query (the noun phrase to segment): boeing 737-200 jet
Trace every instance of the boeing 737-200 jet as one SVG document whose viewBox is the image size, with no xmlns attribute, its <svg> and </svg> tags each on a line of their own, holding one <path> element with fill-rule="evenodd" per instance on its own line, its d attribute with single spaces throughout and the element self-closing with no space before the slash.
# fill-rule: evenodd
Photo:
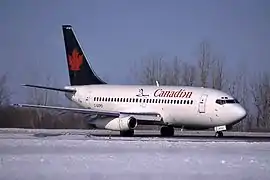
<svg viewBox="0 0 270 180">
<path fill-rule="evenodd" d="M 71 25 L 63 25 L 62 28 L 65 46 L 67 63 L 69 74 L 70 85 L 63 88 L 59 88 L 25 84 L 25 86 L 64 92 L 66 97 L 80 106 L 80 108 L 75 108 L 22 104 L 17 104 L 15 106 L 33 108 L 41 108 L 68 111 L 95 116 L 95 118 L 89 120 L 89 124 L 95 128 L 119 131 L 121 136 L 133 136 L 137 125 L 157 125 L 161 126 L 160 131 L 162 136 L 174 136 L 174 128 L 179 128 L 193 130 L 200 130 L 214 128 L 216 137 L 224 136 L 222 132 L 229 129 L 235 124 L 241 121 L 246 116 L 246 112 L 236 99 L 224 92 L 214 89 L 198 87 L 182 86 L 143 85 L 111 85 L 106 83 L 97 76 L 91 67 L 78 41 Z"/>
</svg>

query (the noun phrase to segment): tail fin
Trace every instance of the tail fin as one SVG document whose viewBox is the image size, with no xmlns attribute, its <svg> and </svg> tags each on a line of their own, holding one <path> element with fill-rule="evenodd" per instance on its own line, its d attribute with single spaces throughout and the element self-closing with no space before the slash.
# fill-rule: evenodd
<svg viewBox="0 0 270 180">
<path fill-rule="evenodd" d="M 79 43 L 73 30 L 71 25 L 63 25 L 62 27 L 65 45 L 66 55 L 69 72 L 70 81 L 70 85 L 80 85 L 101 84 L 106 84 L 105 82 L 98 77 L 92 69 L 86 58 L 86 57 Z"/>
</svg>

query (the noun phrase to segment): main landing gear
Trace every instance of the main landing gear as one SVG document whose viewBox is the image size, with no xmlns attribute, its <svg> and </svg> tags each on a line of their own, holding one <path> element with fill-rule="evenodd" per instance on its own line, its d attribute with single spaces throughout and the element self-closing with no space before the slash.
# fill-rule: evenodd
<svg viewBox="0 0 270 180">
<path fill-rule="evenodd" d="M 134 130 L 128 130 L 126 131 L 120 131 L 120 136 L 126 137 L 130 137 L 134 136 Z"/>
<path fill-rule="evenodd" d="M 174 128 L 170 126 L 163 126 L 162 128 L 161 126 L 160 132 L 161 136 L 166 137 L 174 136 Z"/>
</svg>

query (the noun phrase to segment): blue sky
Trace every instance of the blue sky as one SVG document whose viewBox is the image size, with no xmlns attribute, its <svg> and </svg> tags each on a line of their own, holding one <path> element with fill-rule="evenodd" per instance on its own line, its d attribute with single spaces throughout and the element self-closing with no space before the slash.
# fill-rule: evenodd
<svg viewBox="0 0 270 180">
<path fill-rule="evenodd" d="M 61 28 L 61 24 L 71 24 L 74 28 L 78 38 L 92 66 L 98 75 L 115 84 L 130 84 L 130 70 L 134 62 L 138 62 L 144 57 L 160 54 L 171 60 L 173 56 L 177 56 L 184 61 L 193 62 L 198 58 L 199 48 L 199 43 L 204 40 L 210 42 L 213 51 L 226 59 L 226 63 L 230 69 L 241 66 L 260 71 L 269 67 L 270 57 L 270 1 L 266 0 L 170 0 L 138 0 L 134 1 L 128 0 L 81 0 L 75 1 L 67 0 L 45 1 L 26 0 L 22 1 L 12 0 L 0 0 L 0 21 L 1 25 L 0 32 L 1 37 L 0 50 L 1 57 L 0 74 L 7 72 L 10 76 L 10 84 L 15 96 L 22 96 L 23 88 L 19 84 L 26 83 L 36 83 L 41 84 L 45 83 L 42 77 L 50 75 L 56 85 L 60 87 L 68 84 L 68 78 L 63 39 Z"/>
</svg>

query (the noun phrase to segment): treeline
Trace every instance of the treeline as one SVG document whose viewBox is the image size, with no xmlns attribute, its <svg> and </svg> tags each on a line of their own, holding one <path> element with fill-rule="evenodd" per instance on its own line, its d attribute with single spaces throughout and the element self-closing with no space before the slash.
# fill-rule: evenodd
<svg viewBox="0 0 270 180">
<path fill-rule="evenodd" d="M 248 113 L 248 116 L 241 122 L 234 127 L 234 130 L 243 131 L 270 131 L 270 72 L 250 72 L 245 68 L 245 64 L 239 67 L 237 63 L 233 63 L 233 66 L 238 67 L 234 70 L 226 65 L 226 58 L 221 58 L 213 52 L 208 42 L 202 42 L 199 47 L 198 56 L 193 62 L 187 62 L 176 57 L 172 60 L 168 60 L 161 56 L 154 56 L 147 58 L 143 58 L 141 62 L 132 68 L 133 75 L 137 83 L 151 85 L 156 85 L 156 81 L 158 81 L 160 85 L 175 85 L 207 87 L 221 90 L 230 94 L 236 98 L 244 106 Z"/>
<path fill-rule="evenodd" d="M 187 62 L 176 57 L 172 60 L 168 60 L 161 56 L 153 56 L 149 58 L 145 58 L 140 61 L 138 65 L 132 67 L 132 71 L 131 75 L 135 78 L 137 84 L 141 84 L 156 85 L 156 80 L 161 85 L 181 85 L 207 87 L 218 89 L 228 93 L 237 98 L 240 103 L 247 109 L 248 115 L 242 122 L 234 126 L 234 130 L 241 131 L 270 131 L 270 74 L 267 72 L 255 72 L 251 74 L 248 70 L 242 67 L 233 71 L 227 66 L 225 58 L 221 58 L 213 53 L 208 42 L 202 42 L 199 47 L 199 55 L 193 62 Z M 0 128 L 76 128 L 85 129 L 90 128 L 86 122 L 91 117 L 74 113 L 62 112 L 51 110 L 16 108 L 9 106 L 12 94 L 8 87 L 8 76 L 0 74 Z M 59 105 L 60 97 L 64 94 L 59 94 L 51 91 L 29 88 L 27 103 L 45 105 Z M 50 78 L 48 78 L 46 85 L 50 86 Z M 150 127 L 139 127 L 148 129 Z M 73 107 L 73 104 L 68 105 Z"/>
<path fill-rule="evenodd" d="M 20 108 L 16 108 L 8 106 L 2 106 L 0 109 L 0 128 L 19 128 L 42 129 L 85 129 L 89 128 L 84 117 L 77 114 L 69 113 L 64 113 L 64 114 L 51 111 L 47 110 L 40 110 Z"/>
<path fill-rule="evenodd" d="M 84 129 L 89 128 L 87 122 L 88 118 L 79 114 L 72 113 L 68 112 L 61 112 L 57 111 L 40 109 L 20 108 L 16 108 L 10 105 L 10 100 L 13 94 L 11 92 L 8 87 L 8 76 L 3 74 L 0 78 L 0 128 L 33 128 L 35 129 L 40 128 L 51 129 L 55 128 L 62 129 L 73 128 Z M 42 105 L 58 105 L 59 98 L 58 94 L 49 91 L 45 91 L 37 89 L 33 89 L 29 88 L 27 96 L 27 103 L 37 104 Z"/>
</svg>

